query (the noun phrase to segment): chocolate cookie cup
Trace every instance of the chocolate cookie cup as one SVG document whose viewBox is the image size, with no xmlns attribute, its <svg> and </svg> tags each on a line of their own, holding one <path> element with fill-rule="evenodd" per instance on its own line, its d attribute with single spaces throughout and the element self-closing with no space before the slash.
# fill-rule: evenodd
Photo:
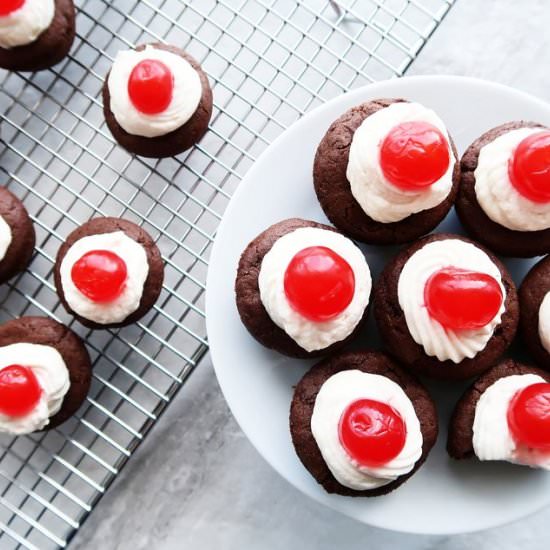
<svg viewBox="0 0 550 550">
<path fill-rule="evenodd" d="M 86 398 L 91 384 L 92 370 L 90 357 L 84 344 L 80 338 L 66 326 L 49 318 L 28 316 L 9 321 L 0 326 L 0 353 L 7 346 L 14 344 L 35 344 L 52 347 L 60 354 L 68 372 L 69 380 L 69 387 L 62 399 L 60 409 L 54 415 L 49 418 L 49 423 L 42 429 L 47 430 L 55 428 L 71 417 L 79 408 Z M 21 357 L 21 364 L 25 364 L 26 357 Z"/>
<path fill-rule="evenodd" d="M 437 438 L 438 430 L 438 423 L 435 405 L 425 388 L 414 376 L 404 370 L 400 366 L 384 353 L 374 351 L 343 352 L 325 359 L 310 369 L 299 382 L 295 389 L 290 410 L 290 429 L 294 448 L 302 464 L 323 488 L 329 493 L 335 493 L 347 496 L 377 496 L 389 493 L 401 485 L 419 469 L 426 459 Z M 318 396 L 325 383 L 335 375 L 347 371 L 353 371 L 383 377 L 386 385 L 393 383 L 401 389 L 410 402 L 418 420 L 421 437 L 421 451 L 409 472 L 396 478 L 381 486 L 368 490 L 356 490 L 341 484 L 335 477 L 324 459 L 316 439 L 312 431 L 312 421 Z M 407 426 L 407 431 L 414 432 L 411 426 Z M 376 399 L 375 395 L 369 395 L 369 399 Z M 336 426 L 332 426 L 333 431 L 338 431 Z"/>
<path fill-rule="evenodd" d="M 372 244 L 384 245 L 406 243 L 432 231 L 445 217 L 453 205 L 458 188 L 460 176 L 460 169 L 456 148 L 452 139 L 448 136 L 454 167 L 452 174 L 452 185 L 445 197 L 434 206 L 408 215 L 399 221 L 389 222 L 378 221 L 369 216 L 354 197 L 347 174 L 351 146 L 355 133 L 365 120 L 374 114 L 392 105 L 409 102 L 403 99 L 380 99 L 367 102 L 350 109 L 332 123 L 319 145 L 315 157 L 313 171 L 314 188 L 320 204 L 328 218 L 340 230 L 358 240 Z"/>
<path fill-rule="evenodd" d="M 4 187 L 0 187 L 0 218 L 6 225 L 0 222 L 0 229 L 1 241 L 8 239 L 9 243 L 0 260 L 0 283 L 4 283 L 17 274 L 25 270 L 29 264 L 34 253 L 35 239 L 35 233 L 34 226 L 22 202 L 12 193 Z"/>
<path fill-rule="evenodd" d="M 300 358 L 317 357 L 328 354 L 342 347 L 355 338 L 368 314 L 368 302 L 370 298 L 370 272 L 363 256 L 353 243 L 332 227 L 312 221 L 294 218 L 282 221 L 273 225 L 264 231 L 251 241 L 242 254 L 238 266 L 235 284 L 236 303 L 241 320 L 248 331 L 260 344 L 288 356 Z M 303 228 L 313 228 L 336 234 L 347 242 L 347 246 L 352 247 L 356 254 L 361 254 L 361 259 L 365 264 L 369 280 L 367 285 L 365 281 L 356 281 L 356 289 L 360 285 L 368 286 L 368 292 L 367 303 L 355 327 L 340 340 L 320 349 L 308 351 L 302 347 L 284 330 L 274 322 L 263 303 L 260 290 L 259 279 L 264 259 L 278 241 L 283 237 L 291 234 Z M 316 330 L 310 326 L 310 332 Z"/>
<path fill-rule="evenodd" d="M 520 328 L 522 337 L 527 349 L 540 367 L 550 370 L 550 256 L 546 256 L 531 269 L 524 279 L 518 291 L 520 307 Z"/>
<path fill-rule="evenodd" d="M 543 126 L 534 122 L 516 121 L 500 125 L 486 132 L 472 143 L 465 152 L 461 160 L 461 174 L 459 191 L 456 202 L 456 210 L 461 222 L 471 237 L 477 240 L 498 254 L 517 257 L 531 257 L 540 255 L 550 252 L 550 215 L 548 219 L 548 226 L 544 229 L 533 231 L 511 229 L 491 219 L 479 203 L 476 191 L 476 171 L 479 162 L 480 152 L 483 148 L 492 143 L 498 138 L 513 131 L 525 128 L 529 128 L 544 130 Z M 510 208 L 514 216 L 518 216 L 517 204 L 515 202 Z M 495 203 L 499 200 L 494 198 L 491 202 Z M 503 173 L 509 172 L 507 167 Z"/>
<path fill-rule="evenodd" d="M 73 0 L 54 0 L 55 10 L 52 22 L 35 40 L 27 44 L 9 48 L 0 48 L 0 68 L 15 71 L 37 71 L 49 68 L 60 62 L 68 55 L 75 38 L 75 10 Z"/>
<path fill-rule="evenodd" d="M 113 136 L 118 143 L 129 152 L 140 156 L 154 158 L 163 158 L 175 156 L 187 150 L 199 142 L 206 132 L 212 115 L 213 103 L 212 91 L 206 75 L 197 61 L 191 56 L 182 50 L 174 46 L 156 43 L 136 47 L 135 52 L 142 52 L 147 46 L 174 54 L 187 61 L 199 76 L 202 92 L 199 103 L 191 117 L 179 127 L 167 133 L 153 137 L 148 137 L 131 133 L 125 130 L 118 122 L 111 108 L 111 93 L 109 89 L 109 82 L 110 72 L 106 77 L 102 92 L 103 98 L 103 109 L 106 122 Z"/>
<path fill-rule="evenodd" d="M 478 402 L 487 389 L 503 378 L 527 375 L 534 375 L 540 377 L 543 382 L 550 382 L 550 374 L 546 371 L 508 359 L 493 367 L 477 379 L 465 392 L 456 405 L 449 423 L 447 446 L 448 454 L 453 458 L 459 460 L 470 458 L 476 456 L 474 448 L 474 423 Z M 503 423 L 508 422 L 504 415 L 498 420 Z M 491 433 L 493 426 L 486 426 L 487 433 Z"/>
<path fill-rule="evenodd" d="M 502 263 L 491 253 L 471 240 L 452 234 L 433 234 L 420 239 L 398 254 L 386 267 L 380 276 L 374 291 L 374 315 L 386 350 L 406 367 L 417 374 L 445 380 L 460 380 L 478 375 L 493 365 L 509 347 L 515 335 L 519 318 L 519 309 L 516 288 L 510 275 Z M 486 333 L 484 347 L 471 357 L 466 356 L 456 362 L 451 359 L 441 360 L 435 355 L 428 355 L 424 347 L 433 336 L 436 345 L 443 334 L 452 343 L 458 339 L 461 334 L 459 330 L 453 331 L 454 339 L 449 335 L 447 330 L 427 313 L 430 332 L 425 336 L 426 340 L 421 344 L 414 340 L 399 298 L 398 292 L 401 274 L 412 257 L 427 246 L 444 240 L 437 254 L 445 249 L 450 259 L 444 258 L 444 265 L 435 267 L 439 260 L 435 261 L 429 273 L 420 267 L 425 276 L 436 273 L 446 267 L 455 265 L 460 269 L 472 271 L 482 271 L 479 263 L 480 257 L 497 274 L 505 294 L 501 307 L 500 322 L 496 323 L 492 332 Z M 471 266 L 461 267 L 459 262 L 465 254 L 464 244 L 470 245 L 480 250 Z M 420 314 L 422 309 L 428 310 L 425 305 L 425 286 L 419 290 L 418 305 L 416 312 Z M 462 332 L 463 337 L 477 337 L 475 333 Z M 459 241 L 452 245 L 460 250 L 451 250 L 448 243 L 452 241 Z M 404 296 L 412 297 L 414 293 L 402 291 Z M 462 350 L 463 344 L 459 339 L 458 351 Z M 487 326 L 496 322 L 497 314 Z"/>
<path fill-rule="evenodd" d="M 54 281 L 59 298 L 66 310 L 85 326 L 93 329 L 118 328 L 137 322 L 153 307 L 161 292 L 164 276 L 164 266 L 160 252 L 152 237 L 143 229 L 129 220 L 111 217 L 93 218 L 73 231 L 59 249 L 54 267 Z M 92 244 L 82 251 L 75 254 L 75 260 L 81 259 L 89 252 L 106 250 L 117 255 L 133 254 L 128 250 L 128 245 L 139 247 L 135 250 L 141 250 L 142 259 L 133 260 L 132 265 L 123 259 L 127 267 L 127 278 L 121 284 L 121 293 L 111 300 L 100 301 L 102 321 L 95 321 L 76 311 L 68 301 L 62 275 L 62 266 L 65 258 L 75 244 L 82 243 L 85 238 L 96 236 L 105 236 L 116 239 L 117 244 L 113 247 L 109 244 L 105 246 Z M 112 322 L 108 321 L 111 309 L 119 306 L 118 298 L 123 297 L 133 283 L 131 279 L 145 263 L 147 270 L 140 291 L 133 290 L 136 307 L 122 319 Z M 83 299 L 88 308 L 98 304 L 95 300 L 90 301 L 76 286 L 73 290 L 79 300 Z M 72 269 L 76 262 L 67 267 L 67 276 L 73 276 Z M 120 237 L 125 243 L 120 246 Z"/>
</svg>

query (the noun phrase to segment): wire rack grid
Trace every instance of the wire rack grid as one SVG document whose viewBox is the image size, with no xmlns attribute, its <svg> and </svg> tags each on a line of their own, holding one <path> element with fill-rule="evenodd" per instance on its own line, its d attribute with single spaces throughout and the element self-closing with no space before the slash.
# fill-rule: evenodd
<svg viewBox="0 0 550 550">
<path fill-rule="evenodd" d="M 204 322 L 204 290 L 209 250 L 222 214 L 235 188 L 255 159 L 277 135 L 311 108 L 349 89 L 403 73 L 455 0 L 120 0 L 76 0 L 78 35 L 70 56 L 52 70 L 31 74 L 0 72 L 0 182 L 22 198 L 37 228 L 37 247 L 30 269 L 0 290 L 0 320 L 31 314 L 47 315 L 67 323 L 84 338 L 94 359 L 92 391 L 78 414 L 59 429 L 26 437 L 0 436 L 0 548 L 64 548 L 208 348 Z M 179 158 L 152 161 L 130 156 L 114 143 L 103 120 L 100 90 L 116 51 L 149 41 L 163 41 L 183 47 L 201 62 L 214 88 L 215 107 L 210 129 L 200 144 Z M 88 331 L 70 318 L 60 306 L 52 282 L 53 259 L 61 242 L 77 225 L 98 214 L 130 218 L 151 233 L 162 252 L 166 267 L 165 287 L 155 308 L 142 322 L 118 331 Z"/>
</svg>

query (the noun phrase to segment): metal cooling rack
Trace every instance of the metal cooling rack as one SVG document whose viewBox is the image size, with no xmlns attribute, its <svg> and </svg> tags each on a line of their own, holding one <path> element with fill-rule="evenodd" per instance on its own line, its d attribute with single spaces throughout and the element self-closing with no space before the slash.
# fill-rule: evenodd
<svg viewBox="0 0 550 550">
<path fill-rule="evenodd" d="M 77 416 L 55 431 L 25 437 L 0 437 L 0 548 L 64 548 L 208 348 L 204 323 L 204 293 L 208 254 L 215 231 L 230 197 L 253 161 L 277 135 L 309 109 L 347 90 L 374 81 L 402 74 L 455 0 L 188 0 L 77 0 L 78 35 L 70 57 L 53 69 L 35 74 L 0 73 L 0 181 L 24 200 L 37 229 L 37 250 L 30 270 L 0 290 L 0 320 L 30 314 L 49 315 L 68 324 L 85 339 L 94 360 L 94 378 L 90 395 Z M 117 50 L 157 39 L 183 47 L 201 62 L 214 88 L 215 108 L 211 128 L 199 146 L 174 160 L 150 161 L 130 156 L 114 143 L 103 120 L 100 95 L 103 79 Z M 165 286 L 158 304 L 142 322 L 119 331 L 88 331 L 68 317 L 58 302 L 52 282 L 53 259 L 62 240 L 77 225 L 96 215 L 124 216 L 140 224 L 156 239 L 166 262 Z"/>
</svg>

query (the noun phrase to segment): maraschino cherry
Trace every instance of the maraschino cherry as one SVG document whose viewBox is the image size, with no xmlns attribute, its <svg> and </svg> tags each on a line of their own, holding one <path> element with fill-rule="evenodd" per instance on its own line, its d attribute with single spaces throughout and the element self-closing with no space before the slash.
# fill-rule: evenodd
<svg viewBox="0 0 550 550">
<path fill-rule="evenodd" d="M 513 438 L 517 443 L 533 449 L 550 452 L 550 383 L 535 383 L 517 392 L 511 400 L 507 414 L 508 425 Z"/>
<path fill-rule="evenodd" d="M 527 137 L 520 142 L 509 161 L 508 170 L 511 183 L 521 195 L 534 202 L 541 203 L 550 203 L 550 131 L 541 131 Z"/>
<path fill-rule="evenodd" d="M 0 413 L 13 417 L 24 416 L 34 409 L 40 398 L 42 390 L 34 373 L 30 368 L 23 366 L 14 364 L 6 367 L 0 370 Z"/>
<path fill-rule="evenodd" d="M 2 0 L 0 3 L 0 16 L 5 16 L 9 15 L 19 9 L 25 4 L 25 0 Z"/>
<path fill-rule="evenodd" d="M 361 465 L 375 467 L 385 464 L 397 456 L 404 447 L 406 439 L 406 425 L 399 412 L 389 405 L 379 401 L 368 399 L 360 399 L 351 403 L 342 414 L 339 424 L 339 438 L 342 445 L 350 457 L 355 460 Z"/>
<path fill-rule="evenodd" d="M 450 162 L 449 149 L 447 140 L 438 128 L 426 122 L 418 121 L 402 123 L 392 128 L 383 141 L 380 148 L 380 164 L 383 174 L 392 185 L 404 190 L 421 190 L 430 186 L 440 179 L 446 172 Z"/>
<path fill-rule="evenodd" d="M 74 264 L 71 270 L 71 277 L 73 282 L 80 292 L 94 302 L 109 302 L 115 299 L 122 293 L 127 276 L 127 268 L 126 264 L 122 258 L 113 252 L 108 250 L 93 250 L 85 254 L 78 260 Z"/>
<path fill-rule="evenodd" d="M 436 320 L 447 329 L 460 330 L 478 329 L 488 324 L 497 314 L 502 304 L 503 296 L 499 283 L 490 275 L 448 266 L 431 275 L 425 286 L 424 293 L 425 304 L 431 317 Z"/>
<path fill-rule="evenodd" d="M 137 110 L 145 114 L 152 115 L 160 113 L 166 110 L 172 101 L 174 85 L 174 78 L 173 74 L 166 64 L 158 60 L 152 59 L 145 59 L 137 64 L 132 71 L 128 83 L 128 91 L 131 102 Z"/>
<path fill-rule="evenodd" d="M 321 246 L 314 246 L 303 249 L 294 256 L 287 267 L 284 278 L 284 286 L 285 294 L 292 308 L 308 319 L 317 322 L 327 321 L 335 317 L 345 310 L 353 298 L 355 287 L 355 279 L 353 270 L 346 260 L 329 248 Z"/>
</svg>

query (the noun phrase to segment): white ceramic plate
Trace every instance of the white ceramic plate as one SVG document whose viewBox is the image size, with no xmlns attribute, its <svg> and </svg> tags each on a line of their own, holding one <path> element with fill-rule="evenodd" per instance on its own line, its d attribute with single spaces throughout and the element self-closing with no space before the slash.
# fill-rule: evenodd
<svg viewBox="0 0 550 550">
<path fill-rule="evenodd" d="M 482 463 L 474 460 L 457 462 L 449 459 L 445 451 L 446 427 L 451 409 L 466 385 L 427 383 L 437 403 L 441 427 L 438 442 L 424 466 L 404 485 L 389 495 L 376 498 L 352 498 L 326 494 L 299 462 L 292 445 L 288 425 L 288 417 L 293 387 L 313 362 L 290 359 L 265 349 L 250 337 L 240 321 L 234 300 L 234 279 L 240 254 L 250 240 L 271 224 L 292 216 L 327 222 L 314 193 L 311 174 L 315 149 L 331 122 L 349 108 L 364 101 L 381 97 L 402 97 L 420 102 L 434 109 L 444 120 L 461 154 L 471 141 L 485 131 L 503 122 L 522 119 L 533 120 L 550 125 L 550 106 L 535 98 L 510 88 L 484 81 L 458 77 L 427 76 L 397 79 L 370 85 L 337 98 L 306 115 L 276 140 L 250 170 L 233 197 L 220 226 L 211 256 L 206 295 L 207 327 L 213 361 L 218 379 L 229 406 L 244 432 L 263 457 L 287 480 L 310 497 L 364 523 L 393 530 L 416 533 L 449 534 L 489 528 L 523 517 L 550 503 L 550 474 L 504 463 Z M 395 249 L 364 246 L 366 256 L 375 278 Z M 362 345 L 379 346 L 378 336 L 371 318 L 359 340 Z M 515 260 L 506 262 L 518 283 L 532 262 Z M 436 231 L 462 232 L 453 211 Z"/>
</svg>

